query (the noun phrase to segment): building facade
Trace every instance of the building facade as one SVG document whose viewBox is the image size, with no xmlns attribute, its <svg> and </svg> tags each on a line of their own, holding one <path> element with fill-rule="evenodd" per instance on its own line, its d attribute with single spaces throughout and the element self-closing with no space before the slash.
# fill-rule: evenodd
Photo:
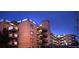
<svg viewBox="0 0 79 59">
<path fill-rule="evenodd" d="M 39 26 L 37 30 L 38 36 L 37 34 L 38 38 L 38 41 L 39 47 L 44 48 L 50 47 L 50 44 L 52 40 L 50 36 L 50 28 L 49 21 L 48 20 L 44 20 L 40 26 Z"/>
<path fill-rule="evenodd" d="M 0 22 L 0 47 L 7 47 L 8 39 L 8 32 L 7 27 L 8 29 L 9 23 L 7 22 L 2 21 L 4 22 Z"/>
<path fill-rule="evenodd" d="M 24 19 L 20 21 L 19 21 L 15 22 L 17 21 L 11 22 L 7 20 L 8 21 L 4 20 L 6 21 L 1 21 L 0 24 L 0 46 L 4 47 L 13 48 L 37 48 L 44 47 L 48 47 L 51 41 L 50 34 L 50 28 L 49 21 L 47 20 L 43 21 L 41 25 L 39 26 L 37 26 L 37 24 L 35 22 L 28 18 Z M 40 41 L 39 45 L 38 42 L 38 41 Z M 39 27 L 39 31 L 38 29 Z"/>
<path fill-rule="evenodd" d="M 12 23 L 7 20 L 2 20 L 4 21 L 0 22 L 0 47 L 8 47 L 6 48 L 13 47 L 17 47 L 18 46 L 17 43 L 17 39 L 18 39 L 17 35 L 17 31 L 18 29 L 16 25 Z"/>
<path fill-rule="evenodd" d="M 18 47 L 21 48 L 36 48 L 37 46 L 37 36 L 36 31 L 37 33 L 37 27 L 32 20 L 28 19 L 23 19 L 25 20 L 22 20 L 21 24 L 20 22 L 18 26 L 19 30 L 18 35 L 19 33 L 19 38 L 18 39 L 19 43 Z"/>
</svg>

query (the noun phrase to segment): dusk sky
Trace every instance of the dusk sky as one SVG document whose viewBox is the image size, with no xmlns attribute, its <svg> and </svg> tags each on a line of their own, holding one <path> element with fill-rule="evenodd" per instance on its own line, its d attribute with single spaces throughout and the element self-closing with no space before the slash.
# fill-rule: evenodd
<svg viewBox="0 0 79 59">
<path fill-rule="evenodd" d="M 49 11 L 51 12 L 47 11 L 19 11 L 11 12 L 13 11 L 10 11 L 6 12 L 0 12 L 0 19 L 4 19 L 13 20 L 18 20 L 16 21 L 24 19 L 28 17 L 30 18 L 38 24 L 41 24 L 43 20 L 48 19 L 50 22 L 51 31 L 52 33 L 57 35 L 70 34 L 77 34 L 77 26 L 75 25 L 77 25 L 76 21 L 77 19 L 76 12 L 68 11 Z"/>
</svg>

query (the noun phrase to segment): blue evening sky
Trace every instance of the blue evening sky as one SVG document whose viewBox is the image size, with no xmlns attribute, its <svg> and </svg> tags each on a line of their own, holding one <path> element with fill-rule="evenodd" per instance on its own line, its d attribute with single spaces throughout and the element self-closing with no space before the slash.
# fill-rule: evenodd
<svg viewBox="0 0 79 59">
<path fill-rule="evenodd" d="M 47 11 L 13 11 L 15 12 L 9 11 L 7 11 L 3 12 L 5 11 L 2 12 L 1 10 L 0 15 L 0 19 L 4 19 L 13 20 L 18 20 L 16 21 L 24 19 L 28 17 L 32 19 L 34 21 L 39 24 L 41 24 L 43 20 L 48 19 L 50 22 L 51 32 L 57 35 L 70 34 L 77 34 L 77 30 L 76 25 L 77 25 L 76 21 L 77 19 L 76 12 L 74 11 L 49 11 L 51 12 Z"/>
</svg>

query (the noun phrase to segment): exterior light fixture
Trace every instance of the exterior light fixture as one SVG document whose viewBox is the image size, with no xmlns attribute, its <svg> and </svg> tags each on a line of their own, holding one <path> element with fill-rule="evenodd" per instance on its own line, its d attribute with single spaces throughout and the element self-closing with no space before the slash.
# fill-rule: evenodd
<svg viewBox="0 0 79 59">
<path fill-rule="evenodd" d="M 31 32 L 32 35 L 35 33 Z"/>
<path fill-rule="evenodd" d="M 18 30 L 18 27 L 15 27 L 16 30 Z"/>
<path fill-rule="evenodd" d="M 10 23 L 10 25 L 15 25 L 12 23 Z"/>
<path fill-rule="evenodd" d="M 18 34 L 14 34 L 14 37 L 17 38 L 18 36 Z"/>
<path fill-rule="evenodd" d="M 18 44 L 17 41 L 14 41 L 14 45 L 17 45 Z"/>
<path fill-rule="evenodd" d="M 7 29 L 10 30 L 14 29 L 13 28 L 13 26 L 11 26 Z"/>
<path fill-rule="evenodd" d="M 18 36 L 19 35 L 15 33 L 15 34 L 10 33 L 9 36 L 11 38 L 17 38 Z"/>
<path fill-rule="evenodd" d="M 43 30 L 39 30 L 40 34 L 42 31 Z"/>
</svg>

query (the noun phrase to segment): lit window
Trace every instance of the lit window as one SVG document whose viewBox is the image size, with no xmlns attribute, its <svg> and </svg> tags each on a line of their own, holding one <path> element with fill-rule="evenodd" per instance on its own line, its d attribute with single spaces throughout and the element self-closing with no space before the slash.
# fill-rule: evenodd
<svg viewBox="0 0 79 59">
<path fill-rule="evenodd" d="M 65 44 L 68 45 L 67 41 Z"/>
<path fill-rule="evenodd" d="M 14 34 L 9 34 L 9 37 L 12 37 L 13 35 Z"/>
<path fill-rule="evenodd" d="M 35 32 L 31 32 L 32 36 L 34 33 Z"/>
<path fill-rule="evenodd" d="M 18 37 L 18 35 L 16 34 L 14 34 L 14 37 Z"/>
<path fill-rule="evenodd" d="M 18 30 L 18 27 L 15 27 L 16 30 Z"/>
<path fill-rule="evenodd" d="M 10 30 L 14 29 L 13 28 L 13 26 L 11 26 L 7 29 Z"/>
<path fill-rule="evenodd" d="M 39 33 L 43 31 L 41 30 L 39 30 Z"/>
<path fill-rule="evenodd" d="M 64 41 L 60 41 L 63 43 L 64 43 Z"/>
<path fill-rule="evenodd" d="M 14 41 L 14 45 L 17 45 L 18 44 L 17 41 Z"/>
<path fill-rule="evenodd" d="M 42 37 L 44 35 L 39 35 L 39 37 Z"/>
</svg>

